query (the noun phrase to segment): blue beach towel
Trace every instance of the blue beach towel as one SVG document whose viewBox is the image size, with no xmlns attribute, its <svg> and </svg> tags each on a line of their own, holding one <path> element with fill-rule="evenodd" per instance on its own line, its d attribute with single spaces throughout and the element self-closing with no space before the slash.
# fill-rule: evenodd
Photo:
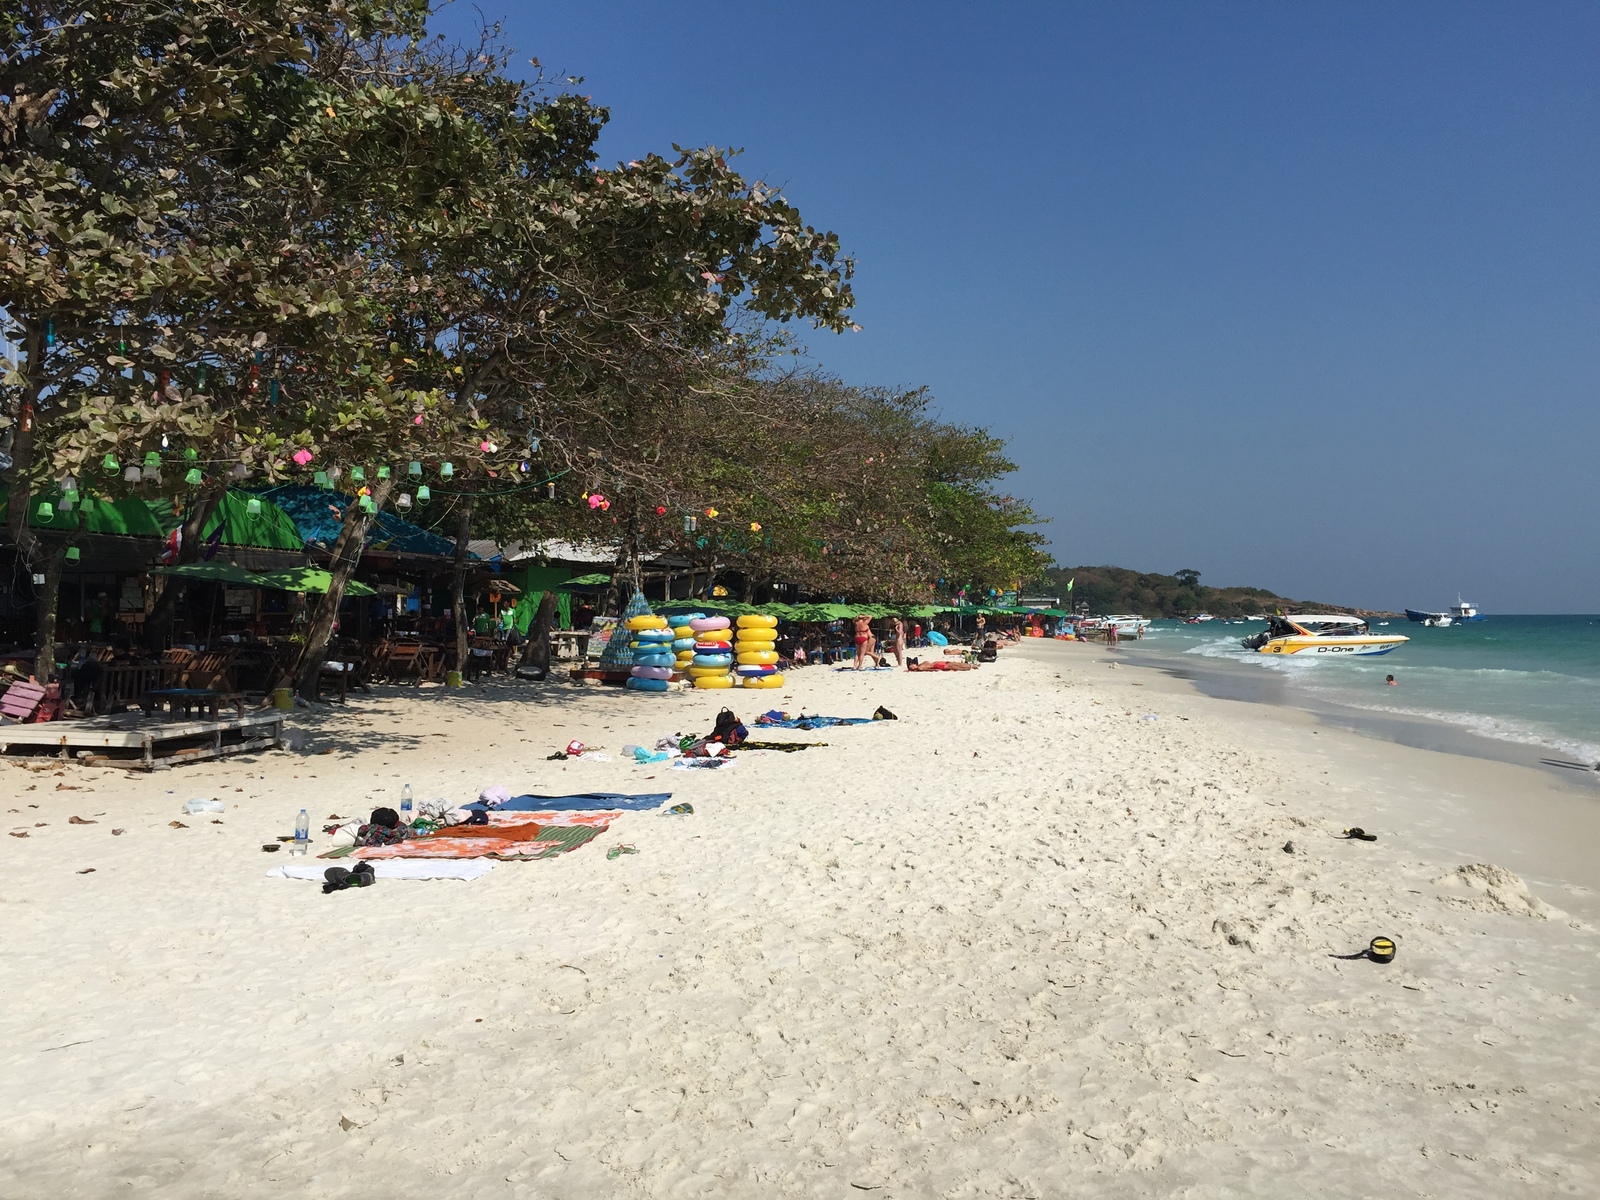
<svg viewBox="0 0 1600 1200">
<path fill-rule="evenodd" d="M 776 719 L 768 715 L 764 715 L 757 720 L 757 726 L 768 728 L 779 728 L 808 730 L 838 726 L 875 723 L 872 718 L 843 718 L 819 716 L 803 716 L 799 718 Z"/>
<path fill-rule="evenodd" d="M 671 799 L 671 793 L 633 794 L 603 793 L 586 793 L 564 796 L 522 795 L 508 799 L 493 811 L 552 811 L 619 810 L 642 811 L 656 808 Z M 471 810 L 482 810 L 490 807 L 480 799 L 462 807 Z"/>
</svg>

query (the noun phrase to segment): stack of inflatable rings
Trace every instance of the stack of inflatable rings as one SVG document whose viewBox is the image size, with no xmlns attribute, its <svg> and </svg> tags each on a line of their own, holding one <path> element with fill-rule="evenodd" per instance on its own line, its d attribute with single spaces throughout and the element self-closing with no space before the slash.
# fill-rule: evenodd
<svg viewBox="0 0 1600 1200">
<path fill-rule="evenodd" d="M 689 626 L 695 639 L 692 646 L 693 654 L 687 671 L 696 688 L 703 689 L 731 688 L 735 683 L 731 671 L 734 661 L 731 642 L 730 621 L 725 617 L 704 617 L 689 620 Z"/>
<path fill-rule="evenodd" d="M 673 634 L 664 618 L 652 615 L 643 615 L 626 619 L 625 625 L 634 635 L 630 647 L 633 652 L 633 664 L 626 684 L 630 689 L 657 692 L 666 692 L 673 673 L 674 657 L 672 649 Z"/>
<path fill-rule="evenodd" d="M 674 638 L 672 645 L 675 655 L 675 669 L 680 672 L 686 672 L 691 664 L 694 654 L 693 650 L 695 639 L 694 633 L 684 618 L 679 618 L 679 623 L 673 629 Z"/>
<path fill-rule="evenodd" d="M 737 638 L 735 644 L 736 672 L 742 687 L 760 689 L 782 687 L 785 677 L 777 670 L 778 654 L 776 650 L 777 618 L 754 613 L 737 617 Z"/>
</svg>

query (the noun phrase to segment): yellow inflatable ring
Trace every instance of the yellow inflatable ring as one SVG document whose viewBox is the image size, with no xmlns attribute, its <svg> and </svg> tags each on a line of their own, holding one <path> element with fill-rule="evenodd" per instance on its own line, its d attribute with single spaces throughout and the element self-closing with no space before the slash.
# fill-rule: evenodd
<svg viewBox="0 0 1600 1200">
<path fill-rule="evenodd" d="M 730 673 L 730 668 L 725 667 L 695 666 L 691 665 L 685 669 L 692 679 L 717 675 L 726 675 Z"/>
<path fill-rule="evenodd" d="M 628 618 L 625 623 L 627 630 L 634 631 L 664 629 L 668 627 L 667 619 L 657 616 L 648 614 Z"/>
<path fill-rule="evenodd" d="M 758 614 L 747 614 L 737 617 L 737 625 L 740 630 L 755 629 L 775 629 L 778 623 L 777 617 Z"/>
<path fill-rule="evenodd" d="M 733 639 L 729 630 L 711 630 L 701 632 L 695 635 L 697 641 L 705 643 L 715 642 L 720 643 L 730 643 Z"/>
<path fill-rule="evenodd" d="M 743 678 L 742 686 L 746 688 L 767 689 L 782 687 L 785 682 L 784 677 L 780 672 L 770 675 Z"/>
<path fill-rule="evenodd" d="M 753 648 L 762 648 L 774 645 L 777 639 L 775 630 L 741 630 L 737 639 L 737 644 L 741 646 L 749 646 Z"/>
<path fill-rule="evenodd" d="M 734 685 L 732 678 L 724 673 L 695 678 L 694 686 L 699 689 L 719 689 L 730 688 Z"/>
<path fill-rule="evenodd" d="M 686 624 L 673 627 L 674 637 L 680 639 L 694 637 L 694 631 Z"/>
<path fill-rule="evenodd" d="M 773 650 L 751 650 L 749 651 L 741 651 L 736 657 L 737 665 L 750 666 L 772 665 L 779 661 L 779 655 Z"/>
</svg>

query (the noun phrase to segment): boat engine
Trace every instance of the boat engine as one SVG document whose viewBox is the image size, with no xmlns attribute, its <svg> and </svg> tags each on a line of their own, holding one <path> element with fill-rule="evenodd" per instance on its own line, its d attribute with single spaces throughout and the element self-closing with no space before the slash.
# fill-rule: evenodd
<svg viewBox="0 0 1600 1200">
<path fill-rule="evenodd" d="M 1260 650 L 1270 639 L 1270 632 L 1264 631 L 1251 637 L 1247 638 L 1241 640 L 1241 645 L 1245 648 L 1251 650 Z"/>
</svg>

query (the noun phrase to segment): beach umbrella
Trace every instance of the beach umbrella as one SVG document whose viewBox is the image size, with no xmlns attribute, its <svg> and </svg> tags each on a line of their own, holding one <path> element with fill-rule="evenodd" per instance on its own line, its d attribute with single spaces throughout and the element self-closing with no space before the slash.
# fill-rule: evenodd
<svg viewBox="0 0 1600 1200">
<path fill-rule="evenodd" d="M 234 564 L 212 561 L 153 568 L 149 573 L 190 579 L 230 583 L 240 586 L 272 588 L 277 586 L 263 576 L 251 572 Z"/>
<path fill-rule="evenodd" d="M 286 570 L 264 573 L 260 577 L 266 587 L 292 592 L 315 594 L 326 594 L 331 583 L 331 576 L 328 571 L 316 568 L 292 568 Z M 346 584 L 345 597 L 369 597 L 377 594 L 374 589 L 363 583 L 352 579 Z"/>
<path fill-rule="evenodd" d="M 556 584 L 554 590 L 563 591 L 587 591 L 600 592 L 605 590 L 611 585 L 611 576 L 606 574 L 587 574 Z"/>
</svg>

